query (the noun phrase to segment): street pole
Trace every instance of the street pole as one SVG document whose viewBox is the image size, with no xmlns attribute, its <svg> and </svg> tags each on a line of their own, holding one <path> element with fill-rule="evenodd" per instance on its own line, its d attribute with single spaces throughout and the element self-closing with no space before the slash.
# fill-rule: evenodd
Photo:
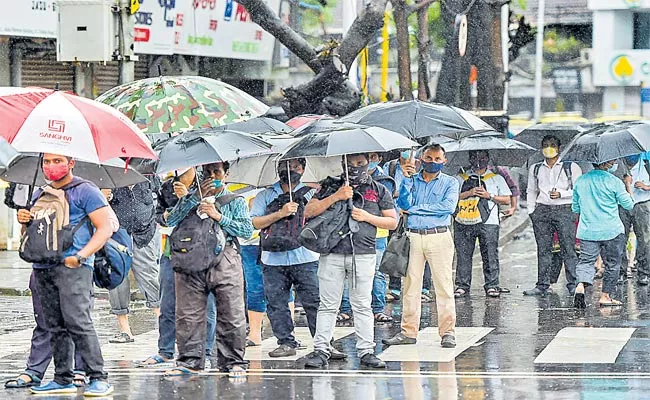
<svg viewBox="0 0 650 400">
<path fill-rule="evenodd" d="M 541 118 L 542 83 L 543 52 L 544 26 L 545 0 L 539 0 L 538 5 L 537 31 L 536 48 L 536 59 L 535 82 L 534 114 L 534 118 L 538 123 Z"/>
<path fill-rule="evenodd" d="M 133 55 L 134 33 L 134 19 L 131 13 L 131 0 L 116 0 L 119 8 L 117 30 L 118 28 L 119 72 L 119 84 L 131 82 L 135 80 L 135 67 L 134 62 L 138 59 Z"/>
<path fill-rule="evenodd" d="M 509 72 L 509 50 L 508 46 L 509 42 L 509 4 L 504 4 L 501 9 L 501 46 L 504 77 L 506 78 L 504 85 L 503 100 L 502 109 L 507 112 L 509 99 L 509 82 L 508 78 Z"/>
<path fill-rule="evenodd" d="M 382 30 L 382 41 L 381 48 L 382 52 L 381 59 L 381 101 L 384 102 L 388 101 L 388 71 L 389 63 L 390 41 L 389 32 L 388 28 L 390 21 L 390 16 L 388 12 L 384 12 L 384 24 Z"/>
</svg>

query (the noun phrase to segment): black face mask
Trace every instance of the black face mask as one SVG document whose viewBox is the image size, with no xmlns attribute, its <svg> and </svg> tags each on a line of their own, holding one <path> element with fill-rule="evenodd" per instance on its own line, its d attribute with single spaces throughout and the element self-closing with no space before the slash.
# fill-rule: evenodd
<svg viewBox="0 0 650 400">
<path fill-rule="evenodd" d="M 352 166 L 348 166 L 347 170 L 348 172 L 348 176 L 350 184 L 355 185 L 363 184 L 369 180 L 368 165 L 356 167 Z"/>
<path fill-rule="evenodd" d="M 303 175 L 295 171 L 290 171 L 290 175 L 285 168 L 284 170 L 279 171 L 278 174 L 280 183 L 285 185 L 291 183 L 292 185 L 296 185 L 301 182 L 300 181 L 302 176 Z"/>
</svg>

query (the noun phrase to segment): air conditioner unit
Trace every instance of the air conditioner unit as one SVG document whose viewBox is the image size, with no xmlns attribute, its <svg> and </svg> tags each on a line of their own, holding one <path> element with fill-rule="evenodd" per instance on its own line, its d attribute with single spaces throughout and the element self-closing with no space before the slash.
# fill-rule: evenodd
<svg viewBox="0 0 650 400">
<path fill-rule="evenodd" d="M 114 17 L 111 7 L 116 2 L 109 0 L 57 0 L 58 13 L 57 60 L 62 61 L 104 62 L 112 60 L 112 54 L 115 47 L 114 28 L 115 24 Z"/>
<path fill-rule="evenodd" d="M 593 53 L 593 49 L 589 48 L 585 49 L 580 50 L 580 61 L 581 65 L 590 65 L 593 63 L 592 59 Z"/>
</svg>

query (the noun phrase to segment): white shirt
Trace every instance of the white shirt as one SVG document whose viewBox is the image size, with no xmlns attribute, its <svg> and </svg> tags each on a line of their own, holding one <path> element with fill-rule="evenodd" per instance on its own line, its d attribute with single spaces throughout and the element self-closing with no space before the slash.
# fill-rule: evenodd
<svg viewBox="0 0 650 400">
<path fill-rule="evenodd" d="M 501 175 L 496 174 L 488 169 L 481 177 L 485 185 L 487 191 L 493 196 L 511 196 L 512 193 L 505 180 Z M 500 222 L 499 217 L 499 209 L 498 204 L 490 200 L 488 202 L 490 211 L 491 210 L 489 218 L 485 222 L 486 225 L 499 225 Z M 461 176 L 456 176 L 460 183 L 461 187 L 464 181 Z M 495 175 L 484 180 L 483 179 L 487 174 Z"/>
<path fill-rule="evenodd" d="M 641 203 L 650 200 L 650 191 L 646 191 L 642 189 L 634 188 L 634 184 L 639 181 L 647 185 L 650 185 L 650 177 L 647 170 L 645 166 L 645 160 L 640 159 L 637 164 L 629 168 L 632 179 L 632 196 L 634 200 L 635 204 Z"/>
<path fill-rule="evenodd" d="M 534 175 L 534 171 L 536 164 L 531 165 L 529 169 L 527 192 L 527 207 L 529 215 L 533 213 L 537 204 L 552 205 L 568 205 L 572 204 L 573 190 L 563 168 L 563 163 L 558 161 L 551 168 L 545 161 L 540 164 L 537 180 Z M 575 163 L 571 163 L 572 183 L 575 183 L 578 177 L 582 175 L 582 169 Z M 550 192 L 555 188 L 561 194 L 559 199 L 550 199 Z"/>
</svg>

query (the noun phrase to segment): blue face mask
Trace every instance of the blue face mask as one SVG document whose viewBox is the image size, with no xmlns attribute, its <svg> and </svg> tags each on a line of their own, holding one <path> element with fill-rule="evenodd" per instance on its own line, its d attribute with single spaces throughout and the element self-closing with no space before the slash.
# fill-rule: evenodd
<svg viewBox="0 0 650 400">
<path fill-rule="evenodd" d="M 213 187 L 217 189 L 223 186 L 223 182 L 222 181 L 218 179 L 214 179 L 213 182 Z"/>
<path fill-rule="evenodd" d="M 443 163 L 430 162 L 426 162 L 422 161 L 421 166 L 422 164 L 422 170 L 428 173 L 437 173 L 441 171 L 443 169 L 444 165 Z"/>
<path fill-rule="evenodd" d="M 368 166 L 368 170 L 371 171 L 375 170 L 378 167 L 379 163 L 380 162 L 369 162 Z"/>
<path fill-rule="evenodd" d="M 616 172 L 618 168 L 618 164 L 616 163 L 612 165 L 607 171 L 610 173 L 614 173 Z"/>
</svg>

